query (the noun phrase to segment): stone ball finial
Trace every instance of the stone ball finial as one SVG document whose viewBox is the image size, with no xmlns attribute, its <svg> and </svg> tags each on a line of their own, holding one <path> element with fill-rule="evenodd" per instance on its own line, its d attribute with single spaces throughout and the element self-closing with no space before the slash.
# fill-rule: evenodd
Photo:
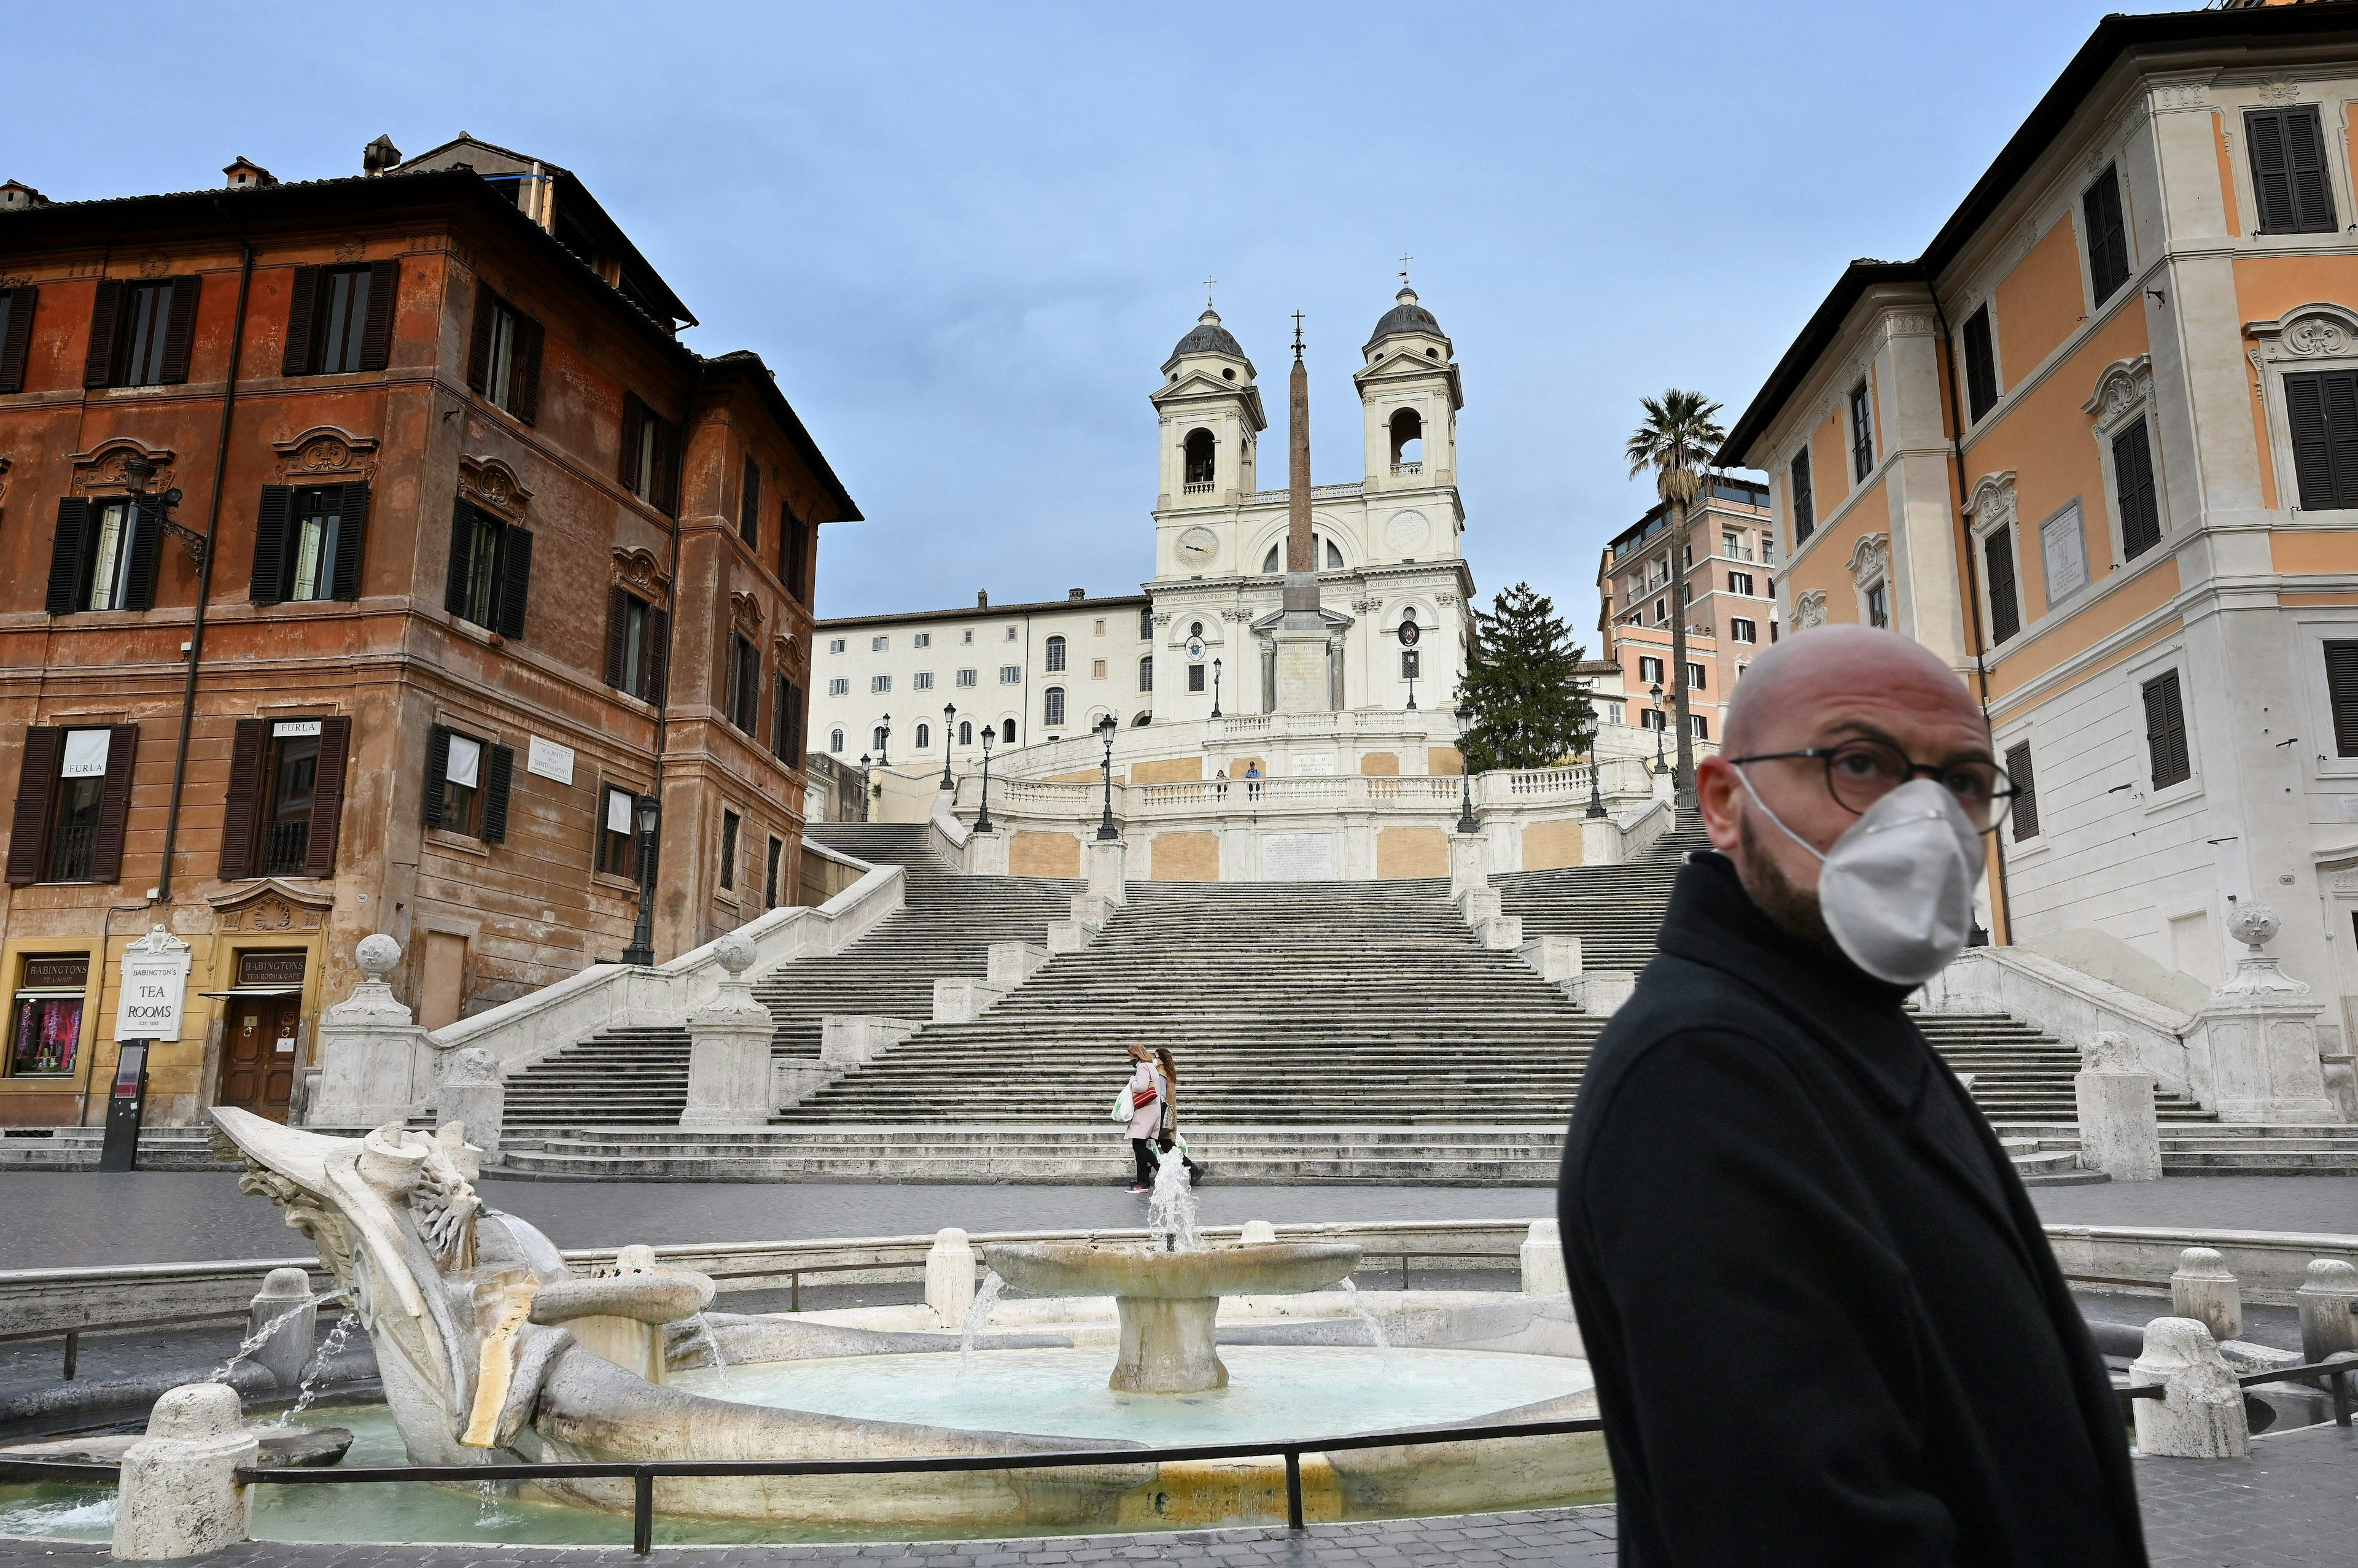
<svg viewBox="0 0 2358 1568">
<path fill-rule="evenodd" d="M 739 933 L 731 933 L 718 939 L 714 944 L 714 957 L 732 979 L 741 975 L 755 962 L 756 950 L 752 939 Z"/>
<path fill-rule="evenodd" d="M 2348 1262 L 2338 1259 L 2318 1259 L 2310 1261 L 2306 1267 L 2304 1289 L 2309 1289 L 2358 1293 L 2358 1269 Z"/>
<path fill-rule="evenodd" d="M 2231 909 L 2226 920 L 2226 925 L 2230 935 L 2256 952 L 2276 935 L 2280 928 L 2280 918 L 2270 906 L 2255 903 L 2240 903 Z"/>
<path fill-rule="evenodd" d="M 362 938 L 355 948 L 355 961 L 369 980 L 381 982 L 385 975 L 399 964 L 403 951 L 399 943 L 388 934 L 375 933 Z"/>
<path fill-rule="evenodd" d="M 236 1433 L 243 1426 L 240 1396 L 224 1383 L 208 1383 L 179 1386 L 165 1392 L 154 1405 L 146 1433 L 148 1438 L 205 1440 Z"/>
</svg>

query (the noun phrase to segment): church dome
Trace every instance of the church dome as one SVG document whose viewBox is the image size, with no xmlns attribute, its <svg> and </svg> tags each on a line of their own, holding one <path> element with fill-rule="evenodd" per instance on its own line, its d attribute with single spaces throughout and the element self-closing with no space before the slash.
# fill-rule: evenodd
<svg viewBox="0 0 2358 1568">
<path fill-rule="evenodd" d="M 1413 289 L 1403 283 L 1396 297 L 1396 305 L 1379 319 L 1365 348 L 1371 348 L 1388 337 L 1414 333 L 1422 333 L 1447 340 L 1433 314 L 1421 305 Z"/>
<path fill-rule="evenodd" d="M 1198 318 L 1198 323 L 1177 342 L 1170 357 L 1173 362 L 1193 354 L 1221 353 L 1242 359 L 1247 358 L 1237 340 L 1225 328 L 1216 311 L 1208 306 Z"/>
</svg>

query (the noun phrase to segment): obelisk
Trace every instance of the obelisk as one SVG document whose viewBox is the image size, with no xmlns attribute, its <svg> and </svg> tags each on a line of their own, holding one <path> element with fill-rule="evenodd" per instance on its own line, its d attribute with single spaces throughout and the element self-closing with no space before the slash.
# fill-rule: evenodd
<svg viewBox="0 0 2358 1568">
<path fill-rule="evenodd" d="M 1327 711 L 1331 708 L 1326 624 L 1320 611 L 1320 592 L 1312 522 L 1307 381 L 1300 315 L 1297 311 L 1293 364 L 1290 382 L 1289 514 L 1282 620 L 1274 633 L 1276 711 L 1286 713 Z"/>
</svg>

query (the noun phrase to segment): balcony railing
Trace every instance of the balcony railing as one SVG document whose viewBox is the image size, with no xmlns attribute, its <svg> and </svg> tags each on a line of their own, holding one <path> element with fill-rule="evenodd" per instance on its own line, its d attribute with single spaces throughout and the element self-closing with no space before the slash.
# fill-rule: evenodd
<svg viewBox="0 0 2358 1568">
<path fill-rule="evenodd" d="M 297 876 L 304 874 L 308 861 L 309 821 L 306 819 L 269 823 L 263 826 L 259 871 L 265 877 Z"/>
<path fill-rule="evenodd" d="M 1413 477 L 1421 475 L 1422 471 L 1422 465 L 1421 461 L 1396 462 L 1390 467 L 1393 477 Z"/>
<path fill-rule="evenodd" d="M 93 873 L 96 823 L 92 821 L 77 824 L 61 824 L 56 831 L 50 844 L 44 880 L 54 881 L 88 881 Z"/>
<path fill-rule="evenodd" d="M 1211 493 L 1215 488 L 1213 481 L 1188 481 L 1183 484 L 1183 493 L 1192 495 Z"/>
</svg>

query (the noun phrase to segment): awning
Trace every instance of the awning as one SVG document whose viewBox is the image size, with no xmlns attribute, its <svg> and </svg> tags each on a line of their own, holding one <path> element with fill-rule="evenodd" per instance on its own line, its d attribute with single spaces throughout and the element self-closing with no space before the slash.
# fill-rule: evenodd
<svg viewBox="0 0 2358 1568">
<path fill-rule="evenodd" d="M 302 995 L 302 986 L 296 985 L 276 987 L 263 986 L 237 987 L 223 990 L 199 992 L 201 997 L 218 999 L 254 998 L 276 998 Z"/>
</svg>

